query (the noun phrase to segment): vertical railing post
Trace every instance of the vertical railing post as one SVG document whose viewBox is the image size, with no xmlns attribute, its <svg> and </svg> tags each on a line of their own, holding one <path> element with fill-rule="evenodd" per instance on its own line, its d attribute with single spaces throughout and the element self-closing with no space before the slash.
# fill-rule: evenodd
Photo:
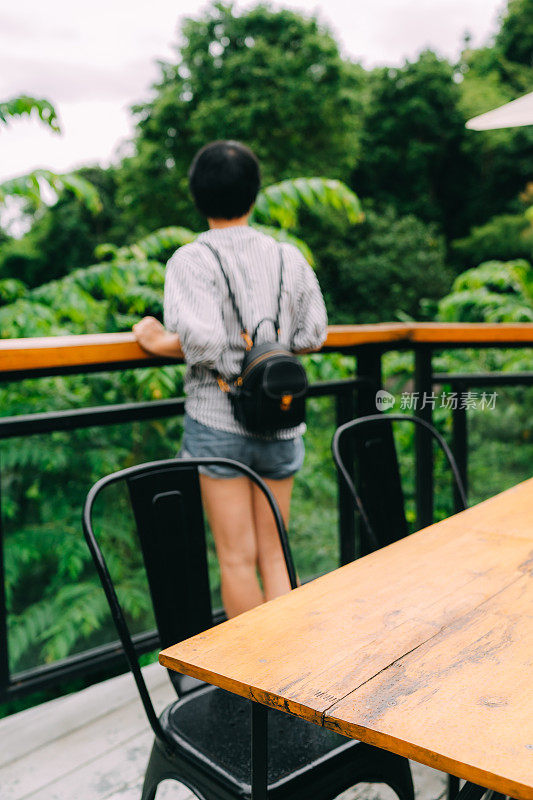
<svg viewBox="0 0 533 800">
<path fill-rule="evenodd" d="M 416 480 L 416 494 L 417 528 L 420 529 L 433 523 L 433 453 L 431 436 L 422 427 L 417 425 L 415 432 Z M 432 379 L 432 351 L 430 346 L 418 345 L 415 350 L 415 381 L 416 415 L 431 424 L 432 420 L 432 403 L 428 400 L 432 393 L 433 384 Z"/>
<path fill-rule="evenodd" d="M 376 392 L 382 387 L 382 371 L 381 358 L 382 352 L 380 348 L 372 345 L 364 345 L 357 348 L 357 377 L 363 379 L 357 393 L 357 417 L 377 413 L 376 400 Z"/>
<path fill-rule="evenodd" d="M 360 381 L 356 398 L 356 413 L 357 417 L 375 414 L 379 411 L 376 404 L 376 393 L 382 386 L 382 349 L 375 345 L 365 345 L 357 349 L 357 376 Z M 354 448 L 355 464 L 355 480 L 359 487 L 363 502 L 373 506 L 373 498 L 367 494 L 369 485 L 374 492 L 375 482 L 371 481 L 365 485 L 364 476 L 368 466 L 368 452 L 362 445 L 360 437 L 355 440 Z M 368 551 L 364 544 L 365 538 L 361 533 L 362 521 L 357 516 L 356 533 L 356 540 L 359 544 L 359 555 L 366 555 Z"/>
<path fill-rule="evenodd" d="M 4 557 L 4 544 L 2 523 L 1 484 L 0 482 L 0 696 L 5 694 L 9 686 L 10 682 L 8 647 L 7 612 L 5 584 Z"/>
<path fill-rule="evenodd" d="M 337 471 L 338 524 L 339 546 L 339 558 L 341 566 L 354 560 L 356 556 L 356 533 L 353 500 L 346 484 L 339 472 Z M 337 392 L 335 396 L 336 428 L 354 418 L 355 414 L 355 389 L 350 390 Z M 354 452 L 353 443 L 347 441 L 346 466 L 353 481 L 354 461 Z"/>
<path fill-rule="evenodd" d="M 462 479 L 466 494 L 468 495 L 468 445 L 467 414 L 466 405 L 459 402 L 452 412 L 452 451 L 456 461 Z M 461 499 L 454 481 L 454 502 L 456 511 L 460 510 L 461 506 Z M 457 383 L 452 387 L 456 390 L 459 397 L 466 391 L 466 385 Z"/>
</svg>

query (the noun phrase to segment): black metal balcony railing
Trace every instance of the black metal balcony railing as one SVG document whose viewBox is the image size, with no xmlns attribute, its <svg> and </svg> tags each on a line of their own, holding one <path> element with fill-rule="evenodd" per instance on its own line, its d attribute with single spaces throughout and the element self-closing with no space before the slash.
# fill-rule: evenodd
<svg viewBox="0 0 533 800">
<path fill-rule="evenodd" d="M 435 385 L 446 383 L 459 393 L 477 387 L 533 385 L 533 372 L 507 373 L 444 374 L 432 372 L 433 353 L 455 348 L 512 348 L 533 346 L 533 324 L 485 325 L 399 324 L 331 326 L 323 352 L 341 352 L 355 357 L 354 378 L 311 385 L 310 397 L 334 397 L 336 424 L 340 425 L 352 417 L 376 412 L 375 394 L 382 384 L 381 364 L 384 352 L 409 349 L 415 356 L 414 391 L 429 396 Z M 127 369 L 176 363 L 146 356 L 130 334 L 113 334 L 0 341 L 0 382 L 14 382 L 29 378 Z M 9 669 L 7 626 L 0 505 L 0 699 L 4 700 L 96 671 L 113 669 L 124 663 L 120 645 L 115 642 L 82 652 L 55 663 L 12 674 Z M 170 399 L 0 418 L 0 439 L 136 421 L 161 419 L 183 414 L 184 399 Z M 431 442 L 424 436 L 415 438 L 417 527 L 423 527 L 433 520 L 433 471 Z M 355 557 L 356 530 L 351 500 L 342 483 L 337 482 L 339 563 L 346 563 Z M 452 411 L 452 447 L 466 486 L 468 459 L 466 408 L 459 403 Z M 134 637 L 139 654 L 156 649 L 158 644 L 156 632 L 145 632 Z M 432 418 L 432 405 L 428 404 L 414 412 L 430 422 Z"/>
</svg>

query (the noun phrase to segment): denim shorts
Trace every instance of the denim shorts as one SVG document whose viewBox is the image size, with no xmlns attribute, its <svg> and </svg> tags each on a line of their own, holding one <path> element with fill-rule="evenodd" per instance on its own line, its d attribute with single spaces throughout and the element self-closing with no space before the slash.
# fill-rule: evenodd
<svg viewBox="0 0 533 800">
<path fill-rule="evenodd" d="M 278 480 L 290 477 L 300 469 L 303 463 L 305 450 L 302 436 L 287 440 L 267 440 L 211 428 L 200 423 L 185 414 L 184 423 L 184 433 L 179 457 L 205 457 L 228 458 L 241 462 L 264 478 Z M 201 473 L 216 478 L 234 478 L 243 476 L 237 470 L 221 465 L 198 468 Z"/>
</svg>

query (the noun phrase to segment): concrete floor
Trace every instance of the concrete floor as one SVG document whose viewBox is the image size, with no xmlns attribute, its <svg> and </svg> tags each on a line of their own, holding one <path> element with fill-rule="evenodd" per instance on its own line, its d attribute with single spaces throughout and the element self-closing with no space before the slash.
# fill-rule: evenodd
<svg viewBox="0 0 533 800">
<path fill-rule="evenodd" d="M 153 738 L 132 678 L 127 674 L 90 687 L 80 692 L 48 702 L 0 721 L 0 800 L 139 800 L 144 772 Z M 429 768 L 412 763 L 417 800 L 438 800 L 445 796 L 446 783 L 443 775 Z M 155 664 L 143 669 L 156 709 L 159 713 L 175 696 L 165 670 Z M 357 788 L 344 793 L 338 800 L 394 800 L 395 796 L 391 790 L 378 784 L 359 784 Z M 194 800 L 194 796 L 183 786 L 173 781 L 166 781 L 159 786 L 157 800 Z"/>
</svg>

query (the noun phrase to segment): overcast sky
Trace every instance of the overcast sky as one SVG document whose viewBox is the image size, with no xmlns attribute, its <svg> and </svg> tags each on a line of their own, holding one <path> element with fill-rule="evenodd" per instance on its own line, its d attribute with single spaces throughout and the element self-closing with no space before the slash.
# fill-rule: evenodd
<svg viewBox="0 0 533 800">
<path fill-rule="evenodd" d="M 131 104 L 147 97 L 150 85 L 158 75 L 155 59 L 172 57 L 172 44 L 181 18 L 197 14 L 206 4 L 197 0 L 151 0 L 91 0 L 83 2 L 68 0 L 14 0 L 0 9 L 0 99 L 23 93 L 45 97 L 54 103 L 60 113 L 63 135 L 55 135 L 34 121 L 18 121 L 0 132 L 0 180 L 40 166 L 62 171 L 87 163 L 107 164 L 116 157 L 121 145 L 132 134 L 128 109 Z M 429 46 L 441 54 L 453 58 L 458 55 L 464 31 L 472 33 L 474 47 L 484 43 L 495 30 L 498 16 L 505 3 L 500 0 L 297 0 L 277 4 L 316 14 L 333 30 L 345 54 L 362 62 L 364 66 L 399 64 Z"/>
</svg>

